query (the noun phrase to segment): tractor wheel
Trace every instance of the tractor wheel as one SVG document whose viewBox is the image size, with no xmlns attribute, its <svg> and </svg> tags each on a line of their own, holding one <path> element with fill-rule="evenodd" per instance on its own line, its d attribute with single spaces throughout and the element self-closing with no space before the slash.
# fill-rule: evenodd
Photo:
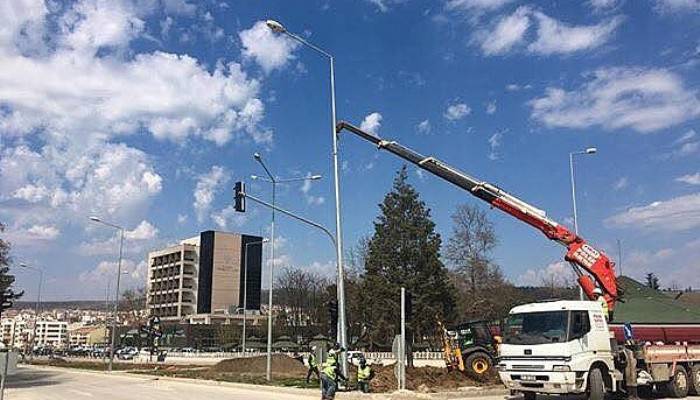
<svg viewBox="0 0 700 400">
<path fill-rule="evenodd" d="M 666 385 L 666 392 L 669 397 L 676 398 L 684 398 L 687 396 L 689 389 L 689 380 L 688 375 L 685 368 L 681 365 L 676 365 L 675 372 L 670 381 Z"/>
<path fill-rule="evenodd" d="M 484 378 L 487 373 L 491 370 L 492 366 L 492 362 L 490 356 L 483 352 L 474 352 L 467 357 L 465 361 L 465 367 L 469 374 L 476 379 L 480 379 Z"/>
<path fill-rule="evenodd" d="M 700 364 L 696 364 L 691 367 L 690 371 L 689 382 L 689 394 L 698 396 L 700 393 Z"/>
</svg>

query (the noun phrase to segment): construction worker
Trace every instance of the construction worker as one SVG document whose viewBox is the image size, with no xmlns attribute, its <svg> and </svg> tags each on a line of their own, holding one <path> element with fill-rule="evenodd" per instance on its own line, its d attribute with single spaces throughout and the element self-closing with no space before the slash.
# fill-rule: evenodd
<svg viewBox="0 0 700 400">
<path fill-rule="evenodd" d="M 601 305 L 603 313 L 604 318 L 605 316 L 606 321 L 609 321 L 609 312 L 608 303 L 603 294 L 602 290 L 598 287 L 596 287 L 593 291 L 592 293 L 596 296 L 596 301 L 598 301 Z"/>
<path fill-rule="evenodd" d="M 374 372 L 371 368 L 367 363 L 365 357 L 361 357 L 359 362 L 359 366 L 357 372 L 357 381 L 359 390 L 365 393 L 370 393 L 370 382 L 374 376 Z"/>
<path fill-rule="evenodd" d="M 347 381 L 340 370 L 338 359 L 338 351 L 331 349 L 328 354 L 328 357 L 322 366 L 321 376 L 322 388 L 322 400 L 333 400 L 338 387 L 338 380 Z"/>
<path fill-rule="evenodd" d="M 313 346 L 308 356 L 308 369 L 306 379 L 307 385 L 310 381 L 311 374 L 316 374 L 316 379 L 320 379 L 319 373 L 318 366 L 315 353 L 317 348 Z"/>
</svg>

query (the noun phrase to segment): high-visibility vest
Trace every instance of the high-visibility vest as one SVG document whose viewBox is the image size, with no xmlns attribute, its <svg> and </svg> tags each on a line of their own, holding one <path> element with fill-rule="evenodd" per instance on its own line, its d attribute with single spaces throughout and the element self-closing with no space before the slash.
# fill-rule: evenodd
<svg viewBox="0 0 700 400">
<path fill-rule="evenodd" d="M 317 364 L 315 355 L 312 353 L 310 353 L 309 356 L 308 360 L 309 366 L 313 368 L 313 367 L 317 367 Z"/>
<path fill-rule="evenodd" d="M 606 320 L 609 320 L 609 312 L 607 300 L 603 296 L 599 296 L 598 298 L 598 302 L 600 303 L 602 308 L 603 314 Z"/>
<path fill-rule="evenodd" d="M 322 372 L 331 379 L 334 380 L 336 379 L 336 367 L 337 363 L 335 359 L 331 357 L 330 356 L 324 364 L 323 363 L 323 368 Z"/>
<path fill-rule="evenodd" d="M 367 364 L 364 368 L 362 367 L 358 367 L 357 376 L 358 381 L 363 381 L 368 380 L 371 374 L 371 369 Z"/>
</svg>

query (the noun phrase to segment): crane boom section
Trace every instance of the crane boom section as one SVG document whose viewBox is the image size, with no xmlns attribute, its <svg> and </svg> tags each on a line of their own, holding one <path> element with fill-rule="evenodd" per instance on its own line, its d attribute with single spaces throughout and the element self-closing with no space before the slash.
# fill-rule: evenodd
<svg viewBox="0 0 700 400">
<path fill-rule="evenodd" d="M 388 151 L 441 178 L 467 191 L 476 197 L 541 231 L 548 238 L 568 248 L 565 260 L 590 273 L 603 291 L 610 309 L 613 310 L 618 294 L 613 262 L 602 252 L 596 250 L 586 243 L 584 239 L 578 236 L 562 225 L 547 217 L 544 211 L 519 199 L 494 185 L 477 179 L 433 157 L 427 157 L 394 141 L 388 141 L 367 132 L 349 123 L 342 121 L 337 124 L 337 133 L 345 129 L 374 144 L 379 148 Z M 594 299 L 593 291 L 596 286 L 590 276 L 579 274 L 578 281 L 589 298 Z"/>
</svg>

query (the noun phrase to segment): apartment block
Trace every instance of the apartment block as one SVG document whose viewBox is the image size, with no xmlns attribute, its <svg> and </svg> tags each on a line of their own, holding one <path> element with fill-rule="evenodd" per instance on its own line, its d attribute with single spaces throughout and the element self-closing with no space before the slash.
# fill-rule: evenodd
<svg viewBox="0 0 700 400">
<path fill-rule="evenodd" d="M 37 322 L 35 345 L 41 347 L 64 348 L 68 342 L 68 323 L 65 321 L 55 321 L 41 320 Z"/>
<path fill-rule="evenodd" d="M 149 253 L 148 260 L 148 281 L 147 306 L 150 314 L 158 316 L 164 321 L 183 321 L 194 315 L 221 314 L 234 314 L 242 308 L 245 283 L 247 279 L 247 298 L 246 305 L 248 310 L 259 310 L 260 304 L 262 250 L 261 237 L 226 232 L 205 231 L 197 237 L 183 240 L 177 245 Z M 248 267 L 245 271 L 246 249 L 248 250 Z"/>
</svg>

